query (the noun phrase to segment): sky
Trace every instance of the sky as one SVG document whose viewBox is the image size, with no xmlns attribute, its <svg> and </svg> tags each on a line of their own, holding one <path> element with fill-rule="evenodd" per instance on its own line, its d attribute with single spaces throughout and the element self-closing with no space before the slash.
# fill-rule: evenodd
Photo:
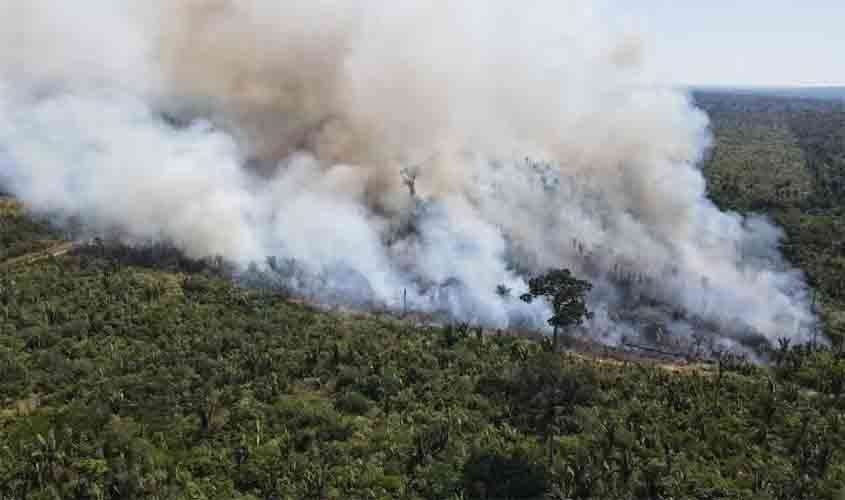
<svg viewBox="0 0 845 500">
<path fill-rule="evenodd" d="M 611 0 L 618 18 L 614 20 L 624 28 L 642 34 L 645 47 L 645 74 L 648 79 L 661 83 L 689 85 L 795 86 L 800 85 L 845 85 L 845 0 Z"/>
</svg>

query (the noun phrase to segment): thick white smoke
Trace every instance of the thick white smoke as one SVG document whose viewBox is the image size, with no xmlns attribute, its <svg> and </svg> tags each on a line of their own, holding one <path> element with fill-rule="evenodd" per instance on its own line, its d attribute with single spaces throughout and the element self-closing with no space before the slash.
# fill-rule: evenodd
<svg viewBox="0 0 845 500">
<path fill-rule="evenodd" d="M 608 29 L 610 12 L 589 1 L 483 2 L 422 1 L 162 0 L 119 2 L 92 0 L 71 7 L 58 0 L 0 1 L 0 183 L 38 211 L 82 217 L 93 229 L 116 230 L 130 240 L 171 241 L 192 256 L 222 255 L 243 265 L 276 257 L 268 273 L 305 292 L 397 307 L 406 289 L 411 307 L 494 325 L 541 324 L 545 311 L 496 294 L 497 284 L 524 291 L 526 276 L 553 267 L 568 267 L 596 283 L 590 304 L 598 312 L 588 328 L 595 334 L 614 338 L 655 325 L 676 336 L 710 332 L 735 342 L 756 333 L 769 339 L 804 336 L 813 322 L 800 273 L 787 269 L 776 250 L 780 232 L 765 221 L 721 212 L 706 199 L 704 178 L 695 166 L 708 143 L 707 119 L 683 93 L 639 84 L 640 39 Z M 413 177 L 414 197 L 403 181 Z"/>
</svg>

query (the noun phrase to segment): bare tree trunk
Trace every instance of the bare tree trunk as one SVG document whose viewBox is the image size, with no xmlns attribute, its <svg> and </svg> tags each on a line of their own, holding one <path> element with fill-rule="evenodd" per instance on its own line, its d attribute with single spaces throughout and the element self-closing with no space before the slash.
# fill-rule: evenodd
<svg viewBox="0 0 845 500">
<path fill-rule="evenodd" d="M 559 329 L 558 326 L 554 326 L 553 333 L 553 351 L 556 352 L 558 351 L 558 333 Z"/>
</svg>

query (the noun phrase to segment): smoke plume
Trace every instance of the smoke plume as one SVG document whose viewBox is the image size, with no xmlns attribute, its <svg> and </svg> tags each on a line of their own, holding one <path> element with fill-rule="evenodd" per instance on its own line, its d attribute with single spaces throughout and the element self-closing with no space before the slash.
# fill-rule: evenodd
<svg viewBox="0 0 845 500">
<path fill-rule="evenodd" d="M 764 219 L 721 212 L 706 198 L 705 182 L 696 165 L 708 145 L 708 121 L 683 92 L 640 84 L 644 39 L 608 28 L 613 12 L 590 1 L 536 1 L 523 5 L 505 1 L 157 0 L 119 2 L 92 0 L 70 6 L 58 0 L 0 1 L 0 182 L 37 212 L 82 218 L 91 231 L 107 231 L 131 242 L 168 241 L 194 257 L 220 255 L 244 267 L 257 262 L 263 276 L 320 299 L 416 309 L 495 326 L 542 325 L 548 311 L 516 300 L 528 276 L 553 267 L 568 267 L 595 284 L 589 303 L 597 313 L 585 330 L 609 341 L 656 331 L 686 339 L 700 333 L 727 345 L 755 338 L 804 337 L 813 324 L 802 276 L 784 264 L 776 248 L 782 233 Z M 500 283 L 514 292 L 497 295 Z"/>
</svg>

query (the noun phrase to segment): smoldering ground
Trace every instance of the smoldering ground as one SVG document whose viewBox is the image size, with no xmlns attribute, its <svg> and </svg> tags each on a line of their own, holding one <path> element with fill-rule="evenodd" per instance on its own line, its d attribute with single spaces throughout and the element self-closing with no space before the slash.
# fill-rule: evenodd
<svg viewBox="0 0 845 500">
<path fill-rule="evenodd" d="M 750 338 L 807 338 L 814 322 L 801 273 L 788 267 L 776 250 L 782 233 L 764 219 L 721 212 L 707 199 L 705 182 L 697 164 L 709 143 L 707 120 L 683 92 L 641 84 L 638 67 L 645 54 L 643 38 L 610 29 L 613 10 L 588 1 L 485 2 L 407 1 L 397 2 L 170 0 L 116 2 L 94 0 L 70 7 L 59 1 L 0 2 L 0 182 L 36 211 L 83 219 L 90 231 L 108 231 L 130 241 L 169 241 L 191 256 L 220 255 L 244 267 L 256 261 L 269 279 L 324 299 L 398 308 L 405 300 L 411 308 L 501 327 L 517 324 L 541 325 L 548 311 L 516 300 L 528 276 L 552 267 L 569 267 L 595 284 L 589 303 L 597 313 L 585 331 L 609 341 L 654 330 L 681 338 L 703 333 L 727 345 Z M 510 296 L 495 293 L 499 284 L 514 291 Z"/>
</svg>

